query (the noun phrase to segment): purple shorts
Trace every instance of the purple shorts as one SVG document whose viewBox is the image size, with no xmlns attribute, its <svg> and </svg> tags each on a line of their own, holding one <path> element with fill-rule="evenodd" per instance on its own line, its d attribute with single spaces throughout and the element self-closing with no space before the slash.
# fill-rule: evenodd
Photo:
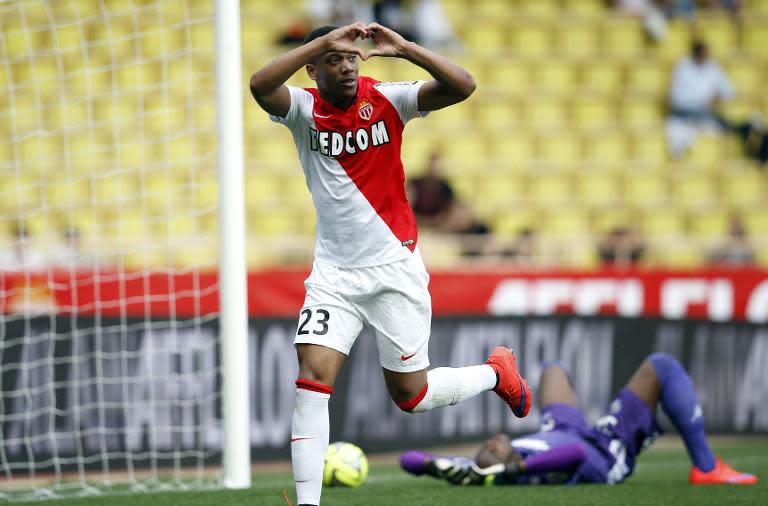
<svg viewBox="0 0 768 506">
<path fill-rule="evenodd" d="M 583 414 L 578 408 L 562 404 L 554 404 L 546 407 L 542 412 L 542 430 L 567 432 L 577 435 L 591 446 L 586 462 L 580 467 L 574 481 L 598 483 L 619 483 L 632 473 L 637 455 L 662 433 L 651 408 L 633 393 L 627 389 L 622 389 L 610 403 L 608 411 L 590 428 Z"/>
</svg>

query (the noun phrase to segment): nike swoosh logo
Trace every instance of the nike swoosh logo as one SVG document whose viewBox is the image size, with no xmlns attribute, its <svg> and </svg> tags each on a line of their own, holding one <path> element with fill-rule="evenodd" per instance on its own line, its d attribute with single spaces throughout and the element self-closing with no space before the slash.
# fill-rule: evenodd
<svg viewBox="0 0 768 506">
<path fill-rule="evenodd" d="M 403 355 L 401 355 L 400 360 L 402 361 L 406 361 L 410 359 L 411 358 L 417 354 L 415 353 L 407 356 Z"/>
<path fill-rule="evenodd" d="M 313 437 L 294 437 L 290 438 L 290 443 L 302 440 L 313 439 Z"/>
<path fill-rule="evenodd" d="M 329 118 L 333 115 L 322 115 L 315 113 L 314 112 L 314 116 L 318 118 L 327 119 L 325 118 Z"/>
</svg>

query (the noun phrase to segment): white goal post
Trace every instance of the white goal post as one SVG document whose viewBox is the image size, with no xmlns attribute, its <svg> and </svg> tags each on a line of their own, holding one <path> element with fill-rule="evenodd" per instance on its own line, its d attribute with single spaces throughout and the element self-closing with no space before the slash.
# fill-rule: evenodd
<svg viewBox="0 0 768 506">
<path fill-rule="evenodd" d="M 250 486 L 249 390 L 240 21 L 239 0 L 0 0 L 0 197 L 0 500 L 29 500 L 109 493 Z"/>
</svg>

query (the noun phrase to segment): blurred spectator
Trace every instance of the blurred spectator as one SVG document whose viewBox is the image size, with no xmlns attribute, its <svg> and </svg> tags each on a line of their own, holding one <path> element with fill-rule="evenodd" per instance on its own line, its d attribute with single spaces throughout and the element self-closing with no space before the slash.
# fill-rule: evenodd
<svg viewBox="0 0 768 506">
<path fill-rule="evenodd" d="M 421 45 L 435 48 L 458 47 L 458 42 L 455 36 L 453 28 L 442 6 L 440 0 L 419 0 L 413 8 L 414 34 Z"/>
<path fill-rule="evenodd" d="M 484 235 L 489 233 L 489 228 L 474 218 L 469 208 L 457 199 L 448 181 L 442 176 L 441 159 L 440 155 L 436 150 L 430 156 L 427 168 L 423 176 L 411 179 L 407 189 L 409 201 L 416 218 L 419 227 L 445 233 L 471 234 Z M 480 248 L 473 246 L 466 248 L 465 254 L 478 254 Z M 467 242 L 477 243 L 471 239 Z"/>
<path fill-rule="evenodd" d="M 39 269 L 45 267 L 45 257 L 41 250 L 37 248 L 29 234 L 27 227 L 23 222 L 19 222 L 12 225 L 11 235 L 13 236 L 11 243 L 2 251 L 0 251 L 0 269 L 9 270 L 18 270 Z"/>
<path fill-rule="evenodd" d="M 645 245 L 642 239 L 628 227 L 619 226 L 612 229 L 605 238 L 600 241 L 598 245 L 598 254 L 604 266 L 627 267 L 636 265 L 643 257 L 645 253 Z"/>
<path fill-rule="evenodd" d="M 667 31 L 667 23 L 664 14 L 657 3 L 652 0 L 613 0 L 614 7 L 619 11 L 631 16 L 639 18 L 643 21 L 643 26 L 647 34 L 653 39 L 657 41 L 663 39 Z"/>
<path fill-rule="evenodd" d="M 397 32 L 406 40 L 418 42 L 413 32 L 413 25 L 410 14 L 405 10 L 402 0 L 373 0 L 373 16 L 375 21 Z"/>
<path fill-rule="evenodd" d="M 62 230 L 62 240 L 56 244 L 54 251 L 52 251 L 50 262 L 52 266 L 63 268 L 74 268 L 92 265 L 93 258 L 85 253 L 82 246 L 82 238 L 79 230 L 75 227 L 64 227 Z"/>
<path fill-rule="evenodd" d="M 740 216 L 736 215 L 731 218 L 729 225 L 728 236 L 719 244 L 712 248 L 709 257 L 710 263 L 718 265 L 733 266 L 742 266 L 753 265 L 755 262 L 755 251 L 748 238 L 744 224 Z"/>
<path fill-rule="evenodd" d="M 538 255 L 538 248 L 535 233 L 533 229 L 526 227 L 520 230 L 511 244 L 506 248 L 502 250 L 502 256 L 517 263 L 525 265 L 533 265 Z"/>
<path fill-rule="evenodd" d="M 669 114 L 667 125 L 668 148 L 671 156 L 675 158 L 682 156 L 693 144 L 697 135 L 701 133 L 715 134 L 732 128 L 728 122 L 716 112 L 720 100 L 730 100 L 734 93 L 731 83 L 722 68 L 710 58 L 708 46 L 702 40 L 693 43 L 691 56 L 679 61 L 673 73 L 669 94 Z"/>
</svg>

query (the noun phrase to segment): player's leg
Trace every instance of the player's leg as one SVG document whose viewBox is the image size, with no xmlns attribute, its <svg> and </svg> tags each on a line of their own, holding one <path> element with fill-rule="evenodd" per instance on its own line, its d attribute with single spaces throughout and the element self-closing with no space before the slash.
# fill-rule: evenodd
<svg viewBox="0 0 768 506">
<path fill-rule="evenodd" d="M 543 409 L 552 404 L 562 404 L 578 408 L 579 404 L 568 372 L 564 365 L 558 361 L 546 361 L 543 365 L 538 390 L 538 400 L 540 408 Z"/>
<path fill-rule="evenodd" d="M 306 284 L 307 292 L 304 306 L 301 310 L 295 338 L 300 373 L 296 382 L 296 402 L 292 421 L 291 448 L 293 470 L 298 504 L 317 505 L 320 501 L 324 461 L 329 439 L 329 421 L 328 404 L 338 372 L 362 327 L 361 319 L 332 286 L 334 270 L 316 264 Z"/>
<path fill-rule="evenodd" d="M 391 397 L 402 410 L 415 413 L 427 411 L 443 406 L 455 404 L 488 390 L 494 390 L 507 402 L 518 417 L 527 416 L 531 403 L 530 389 L 517 370 L 515 357 L 509 349 L 498 347 L 485 364 L 457 368 L 443 367 L 429 370 L 428 344 L 431 327 L 431 299 L 427 288 L 428 276 L 419 256 L 415 254 L 412 259 L 370 269 L 370 274 L 378 280 L 377 286 L 387 287 L 359 305 L 358 309 L 375 331 L 380 360 L 386 384 Z"/>
<path fill-rule="evenodd" d="M 684 442 L 694 467 L 689 478 L 692 483 L 756 483 L 754 476 L 737 472 L 716 458 L 709 446 L 704 429 L 704 423 L 702 411 L 697 399 L 695 387 L 692 380 L 683 367 L 673 356 L 663 353 L 653 353 L 638 368 L 629 381 L 626 388 L 642 400 L 653 410 L 659 403 L 678 431 Z"/>
</svg>

